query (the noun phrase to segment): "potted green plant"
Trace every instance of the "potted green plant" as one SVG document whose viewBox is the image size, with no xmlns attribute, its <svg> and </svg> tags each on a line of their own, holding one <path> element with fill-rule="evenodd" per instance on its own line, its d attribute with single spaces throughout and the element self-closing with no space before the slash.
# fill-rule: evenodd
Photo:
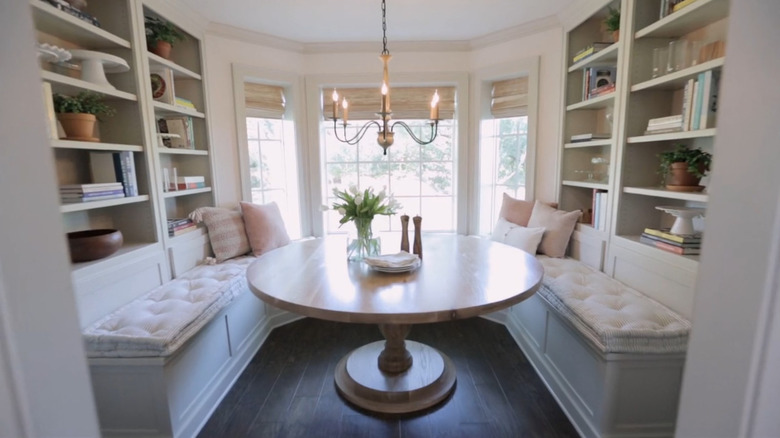
<svg viewBox="0 0 780 438">
<path fill-rule="evenodd" d="M 113 108 L 103 103 L 101 95 L 95 92 L 88 91 L 84 91 L 75 96 L 70 96 L 57 93 L 53 97 L 54 107 L 58 120 L 62 125 L 67 139 L 83 141 L 101 141 L 94 134 L 94 130 L 98 115 L 112 116 L 115 112 Z"/>
<path fill-rule="evenodd" d="M 614 42 L 618 42 L 619 38 L 620 20 L 620 9 L 609 7 L 608 6 L 608 12 L 607 16 L 604 20 L 604 24 L 607 31 L 611 32 L 613 37 Z"/>
<path fill-rule="evenodd" d="M 184 40 L 184 35 L 180 32 L 169 22 L 156 17 L 145 16 L 145 30 L 148 50 L 166 59 L 169 58 L 172 46 L 178 42 Z"/>
<path fill-rule="evenodd" d="M 712 155 L 698 148 L 694 149 L 689 149 L 683 144 L 677 144 L 675 149 L 658 154 L 660 161 L 660 167 L 659 172 L 665 179 L 667 189 L 679 191 L 699 191 L 704 188 L 698 185 L 701 178 L 706 175 L 710 168 Z"/>
</svg>

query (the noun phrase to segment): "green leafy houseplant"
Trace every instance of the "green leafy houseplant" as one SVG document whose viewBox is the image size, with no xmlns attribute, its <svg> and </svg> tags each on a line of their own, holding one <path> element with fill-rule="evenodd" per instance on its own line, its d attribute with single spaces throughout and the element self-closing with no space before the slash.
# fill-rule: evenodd
<svg viewBox="0 0 780 438">
<path fill-rule="evenodd" d="M 710 167 L 712 155 L 698 148 L 694 149 L 689 149 L 683 144 L 677 144 L 675 149 L 658 154 L 660 161 L 660 166 L 659 173 L 665 177 L 671 174 L 672 163 L 685 163 L 687 166 L 687 172 L 699 178 L 705 176 Z"/>
<path fill-rule="evenodd" d="M 88 91 L 84 91 L 75 96 L 70 96 L 57 93 L 53 96 L 55 111 L 57 113 L 74 113 L 91 114 L 97 116 L 101 115 L 112 116 L 115 114 L 115 110 L 111 107 L 105 104 L 102 100 L 102 96 L 98 93 Z"/>
<path fill-rule="evenodd" d="M 604 21 L 604 24 L 607 30 L 607 31 L 614 32 L 620 30 L 620 10 L 616 8 L 612 8 L 611 5 L 608 9 L 608 14 Z"/>
<path fill-rule="evenodd" d="M 184 35 L 177 30 L 171 23 L 156 17 L 146 16 L 145 19 L 145 29 L 147 44 L 152 47 L 159 41 L 167 42 L 172 45 L 184 39 Z"/>
</svg>

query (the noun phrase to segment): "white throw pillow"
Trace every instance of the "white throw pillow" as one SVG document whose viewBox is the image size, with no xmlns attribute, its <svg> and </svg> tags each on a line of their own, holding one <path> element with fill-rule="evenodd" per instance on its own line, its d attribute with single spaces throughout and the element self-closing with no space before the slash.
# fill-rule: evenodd
<svg viewBox="0 0 780 438">
<path fill-rule="evenodd" d="M 534 227 L 530 228 L 517 225 L 502 218 L 499 218 L 492 235 L 492 240 L 504 243 L 522 250 L 531 254 L 536 254 L 539 245 L 542 239 L 545 229 L 544 227 Z"/>
</svg>

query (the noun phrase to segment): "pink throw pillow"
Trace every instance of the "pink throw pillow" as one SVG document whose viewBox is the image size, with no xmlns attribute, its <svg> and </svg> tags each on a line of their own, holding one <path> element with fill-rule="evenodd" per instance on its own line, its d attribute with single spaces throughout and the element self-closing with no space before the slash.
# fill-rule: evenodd
<svg viewBox="0 0 780 438">
<path fill-rule="evenodd" d="M 538 249 L 541 253 L 551 257 L 564 257 L 569 240 L 578 220 L 582 213 L 581 211 L 577 210 L 570 212 L 558 210 L 543 203 L 536 201 L 530 218 L 528 222 L 528 227 L 544 227 L 545 231 Z"/>
<path fill-rule="evenodd" d="M 505 193 L 504 192 L 503 197 L 502 205 L 498 216 L 516 225 L 527 226 L 534 206 L 534 202 L 516 199 Z"/>
<path fill-rule="evenodd" d="M 252 251 L 256 257 L 264 253 L 290 243 L 290 239 L 285 227 L 278 205 L 274 202 L 262 205 L 255 204 L 247 202 L 240 202 L 247 234 Z"/>
</svg>

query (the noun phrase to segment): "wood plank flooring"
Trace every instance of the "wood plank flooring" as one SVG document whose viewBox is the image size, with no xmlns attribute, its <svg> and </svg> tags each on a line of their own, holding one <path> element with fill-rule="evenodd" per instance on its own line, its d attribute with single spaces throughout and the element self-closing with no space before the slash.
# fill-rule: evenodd
<svg viewBox="0 0 780 438">
<path fill-rule="evenodd" d="M 287 437 L 360 438 L 400 438 L 477 437 L 481 438 L 556 437 L 578 437 L 577 433 L 504 326 L 481 318 L 414 326 L 408 338 L 431 345 L 450 356 L 457 368 L 457 381 L 454 393 L 441 404 L 422 413 L 402 416 L 386 416 L 366 412 L 345 402 L 338 394 L 333 381 L 334 369 L 338 361 L 352 349 L 383 338 L 375 325 L 338 323 L 306 318 L 274 330 L 201 431 L 197 438 Z"/>
</svg>

